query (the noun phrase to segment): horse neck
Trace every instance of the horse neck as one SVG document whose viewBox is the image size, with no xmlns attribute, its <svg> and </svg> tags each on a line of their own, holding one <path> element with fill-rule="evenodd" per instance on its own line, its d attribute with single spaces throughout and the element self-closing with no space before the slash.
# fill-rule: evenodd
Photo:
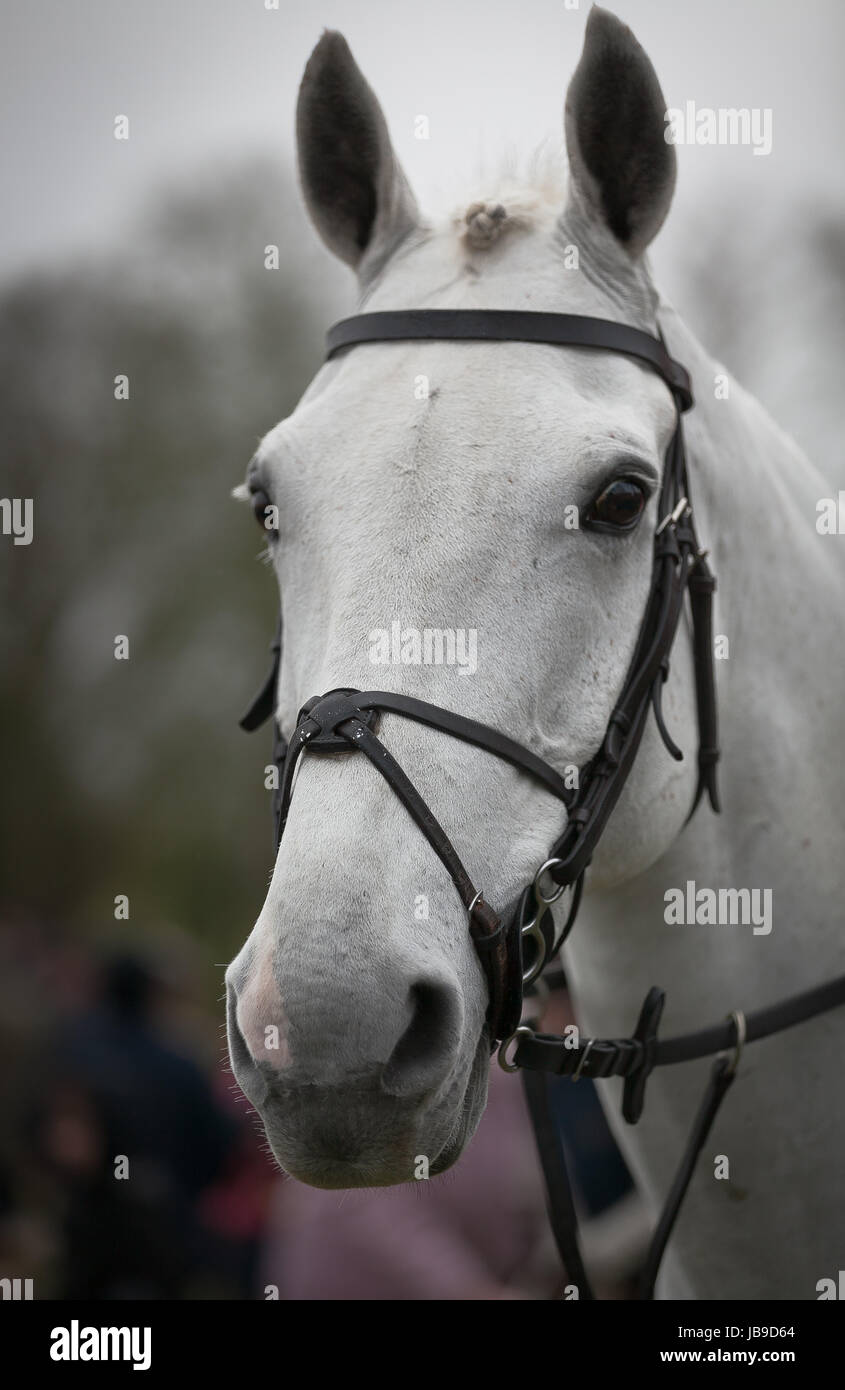
<svg viewBox="0 0 845 1390">
<path fill-rule="evenodd" d="M 701 808 L 682 842 L 692 871 L 699 851 L 735 874 L 745 868 L 747 882 L 776 884 L 782 876 L 781 902 L 793 901 L 824 954 L 833 960 L 839 950 L 838 912 L 830 915 L 841 891 L 840 876 L 830 868 L 845 826 L 838 759 L 829 752 L 842 746 L 845 724 L 839 693 L 845 684 L 845 647 L 840 636 L 845 589 L 845 564 L 839 538 L 818 535 L 815 525 L 819 498 L 836 495 L 817 469 L 755 399 L 728 377 L 726 400 L 721 380 L 724 369 L 708 355 L 673 309 L 663 302 L 658 315 L 670 352 L 691 371 L 696 406 L 685 418 L 691 489 L 701 544 L 708 548 L 718 583 L 713 633 L 728 637 L 728 657 L 716 662 L 722 751 L 723 816 L 708 816 Z"/>
</svg>

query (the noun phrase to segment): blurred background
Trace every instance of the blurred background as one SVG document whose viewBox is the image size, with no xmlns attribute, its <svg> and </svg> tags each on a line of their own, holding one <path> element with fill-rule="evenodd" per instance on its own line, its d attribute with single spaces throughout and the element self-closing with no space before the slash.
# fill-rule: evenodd
<svg viewBox="0 0 845 1390">
<path fill-rule="evenodd" d="M 254 523 L 230 498 L 260 437 L 292 408 L 319 364 L 324 328 L 354 307 L 353 277 L 328 256 L 305 220 L 294 176 L 293 115 L 300 73 L 323 27 L 341 28 L 384 107 L 400 159 L 426 213 L 448 212 L 508 157 L 559 144 L 564 89 L 578 58 L 588 6 L 553 0 L 429 0 L 423 9 L 409 0 L 238 0 L 41 0 L 4 0 L 1 49 L 0 444 L 3 496 L 35 499 L 33 544 L 2 543 L 0 931 L 0 1277 L 34 1278 L 37 1297 L 266 1297 L 351 1297 L 534 1297 L 555 1285 L 539 1186 L 514 1080 L 502 1078 L 478 1137 L 437 1198 L 381 1194 L 381 1235 L 370 1195 L 309 1194 L 279 1177 L 223 1062 L 222 971 L 251 928 L 271 869 L 265 739 L 245 739 L 236 721 L 263 672 L 277 604 L 273 575 L 260 563 Z M 652 56 L 670 106 L 771 108 L 774 149 L 763 159 L 747 148 L 681 146 L 677 204 L 652 256 L 658 278 L 704 343 L 764 402 L 818 464 L 833 489 L 845 486 L 841 446 L 841 363 L 845 354 L 845 103 L 840 74 L 845 12 L 838 0 L 620 0 L 614 5 Z M 587 1099 L 579 1113 L 585 1203 L 598 1213 L 620 1203 L 629 1188 Z M 493 1249 L 472 1209 L 474 1192 L 512 1215 L 512 1245 Z M 510 1166 L 489 1161 L 503 1134 L 518 1135 Z M 116 635 L 129 636 L 130 660 L 114 660 Z M 115 1155 L 129 1155 L 130 1180 L 115 1179 Z M 416 115 L 429 116 L 430 140 L 414 139 Z M 624 1296 L 624 1271 L 608 1267 L 609 1286 Z M 129 400 L 114 400 L 116 375 L 129 377 Z M 314 1249 L 335 1239 L 335 1259 L 314 1260 Z M 116 116 L 129 117 L 129 140 L 114 139 Z M 279 269 L 265 269 L 265 247 L 279 246 Z"/>
</svg>

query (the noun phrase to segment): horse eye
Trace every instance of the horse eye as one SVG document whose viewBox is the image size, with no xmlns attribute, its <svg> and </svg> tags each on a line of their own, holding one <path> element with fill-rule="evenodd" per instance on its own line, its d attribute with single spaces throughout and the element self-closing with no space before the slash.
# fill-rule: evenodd
<svg viewBox="0 0 845 1390">
<path fill-rule="evenodd" d="M 277 509 L 271 502 L 266 492 L 258 487 L 250 488 L 250 504 L 256 519 L 262 529 L 270 533 L 270 539 L 275 538 L 278 530 Z"/>
<path fill-rule="evenodd" d="M 586 523 L 602 528 L 622 530 L 633 528 L 644 510 L 648 497 L 645 487 L 634 478 L 616 479 L 593 502 L 585 519 Z"/>
</svg>

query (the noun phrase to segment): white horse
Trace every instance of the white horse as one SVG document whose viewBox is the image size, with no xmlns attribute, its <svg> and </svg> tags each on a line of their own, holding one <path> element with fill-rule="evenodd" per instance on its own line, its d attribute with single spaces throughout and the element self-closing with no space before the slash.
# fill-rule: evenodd
<svg viewBox="0 0 845 1390">
<path fill-rule="evenodd" d="M 605 317 L 664 334 L 671 354 L 690 370 L 697 404 L 685 423 L 698 531 L 719 581 L 715 626 L 723 756 L 721 817 L 703 805 L 685 825 L 695 786 L 696 715 L 689 629 L 678 632 L 664 703 L 667 725 L 688 756 L 674 763 L 651 724 L 596 855 L 566 961 L 584 1031 L 606 1037 L 629 1035 L 649 986 L 667 990 L 662 1037 L 718 1022 L 732 1009 L 755 1010 L 842 971 L 844 539 L 816 532 L 817 503 L 833 491 L 736 381 L 719 390 L 717 366 L 652 284 L 645 252 L 670 209 L 676 154 L 664 137 L 664 100 L 650 62 L 627 27 L 595 8 L 566 104 L 569 195 L 503 188 L 442 227 L 424 222 L 395 157 L 381 110 L 339 33 L 325 33 L 306 67 L 296 117 L 302 183 L 312 220 L 328 247 L 356 270 L 367 310 L 440 307 L 550 310 Z M 292 415 L 265 436 L 249 474 L 256 507 L 280 509 L 271 549 L 282 595 L 285 637 L 276 714 L 288 734 L 305 699 L 337 686 L 388 686 L 506 730 L 559 768 L 584 765 L 599 745 L 633 650 L 649 587 L 658 477 L 675 420 L 671 395 L 656 374 L 617 353 L 514 343 L 418 342 L 368 345 L 325 364 Z M 364 757 L 304 758 L 265 905 L 227 977 L 230 1054 L 239 1085 L 259 1110 L 278 1163 L 298 1180 L 329 1188 L 409 1182 L 424 1154 L 434 1175 L 458 1159 L 484 1112 L 488 1063 L 485 981 L 453 882 L 397 799 Z M 818 1282 L 845 1267 L 842 1074 L 845 1009 L 749 1046 L 698 1169 L 664 1266 L 663 1297 L 816 1299 Z M 560 802 L 499 758 L 389 714 L 380 735 L 411 774 L 490 903 L 506 905 L 533 873 L 562 827 Z M 655 1070 L 640 1124 L 620 1122 L 618 1081 L 599 1085 L 616 1135 L 648 1201 L 656 1207 L 671 1180 L 710 1062 Z M 664 894 L 693 880 L 700 886 L 772 890 L 772 929 L 666 923 Z M 397 664 L 386 673 L 370 662 L 376 628 L 476 630 L 477 672 L 463 677 L 459 664 Z M 646 500 L 638 528 L 612 535 L 566 526 L 567 507 L 585 508 L 613 478 L 636 479 Z"/>
</svg>

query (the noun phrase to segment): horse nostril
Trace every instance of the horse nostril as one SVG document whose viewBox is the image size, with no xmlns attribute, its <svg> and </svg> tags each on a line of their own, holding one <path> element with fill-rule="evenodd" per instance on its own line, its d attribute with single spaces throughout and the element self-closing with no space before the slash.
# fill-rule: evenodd
<svg viewBox="0 0 845 1390">
<path fill-rule="evenodd" d="M 250 1052 L 237 1018 L 237 996 L 233 987 L 227 983 L 227 1035 L 229 1055 L 234 1076 L 240 1088 L 254 1106 L 261 1104 L 267 1094 L 267 1084 Z"/>
<path fill-rule="evenodd" d="M 448 1074 L 460 1044 L 461 1030 L 461 1012 L 457 990 L 447 983 L 424 981 L 411 986 L 409 1000 L 412 1013 L 411 1020 L 394 1049 L 381 1076 L 383 1088 L 396 1096 L 424 1092 L 439 1084 Z"/>
</svg>

